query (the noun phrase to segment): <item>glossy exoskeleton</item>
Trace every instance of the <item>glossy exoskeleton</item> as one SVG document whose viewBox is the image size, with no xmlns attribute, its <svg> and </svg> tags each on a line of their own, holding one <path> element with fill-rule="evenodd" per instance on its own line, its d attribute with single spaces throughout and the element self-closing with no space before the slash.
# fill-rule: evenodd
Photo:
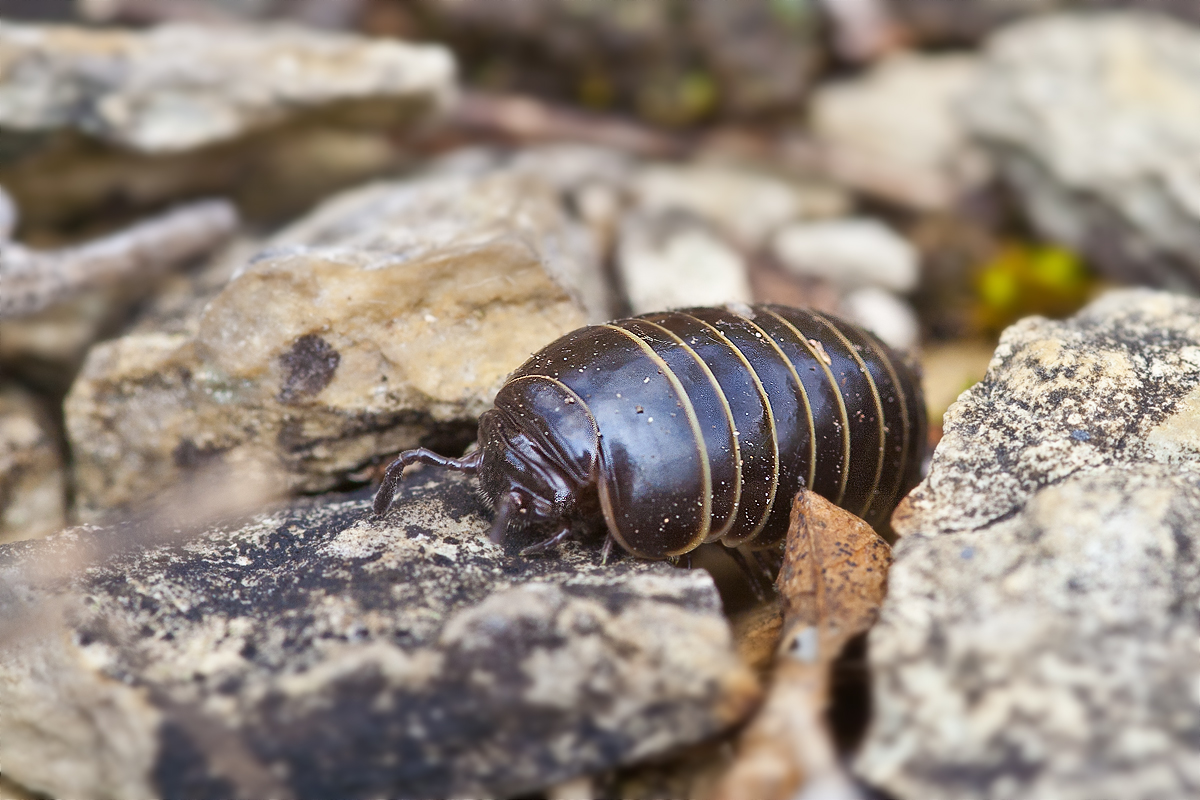
<svg viewBox="0 0 1200 800">
<path fill-rule="evenodd" d="M 525 552 L 545 549 L 567 537 L 576 526 L 602 519 L 609 538 L 639 557 L 662 558 L 687 553 L 706 541 L 759 548 L 779 543 L 786 534 L 790 501 L 802 485 L 874 524 L 880 524 L 919 478 L 927 427 L 917 376 L 901 358 L 868 332 L 831 316 L 781 305 L 689 309 L 643 316 L 574 330 L 535 354 L 509 378 L 480 422 L 478 449 L 458 460 L 423 449 L 405 451 L 389 467 L 373 504 L 377 515 L 388 509 L 405 465 L 424 462 L 479 475 L 481 489 L 497 510 L 490 536 L 500 542 L 509 527 L 539 526 L 552 535 Z"/>
</svg>

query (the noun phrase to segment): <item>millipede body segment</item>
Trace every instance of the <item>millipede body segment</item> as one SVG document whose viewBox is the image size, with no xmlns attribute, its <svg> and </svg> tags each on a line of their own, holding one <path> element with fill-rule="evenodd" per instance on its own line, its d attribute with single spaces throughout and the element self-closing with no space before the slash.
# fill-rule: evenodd
<svg viewBox="0 0 1200 800">
<path fill-rule="evenodd" d="M 904 360 L 868 332 L 828 315 L 783 306 L 758 305 L 690 309 L 645 315 L 575 330 L 535 354 L 511 376 L 480 420 L 479 449 L 458 460 L 420 449 L 403 452 L 389 467 L 374 504 L 377 515 L 387 511 L 405 465 L 423 461 L 479 475 L 481 489 L 497 510 L 491 536 L 499 542 L 510 526 L 542 526 L 552 535 L 531 550 L 544 549 L 567 537 L 576 526 L 602 519 L 611 540 L 640 557 L 661 558 L 683 554 L 706 542 L 769 548 L 786 536 L 790 501 L 803 485 L 874 524 L 880 524 L 919 478 L 926 433 L 924 405 L 916 375 Z"/>
</svg>

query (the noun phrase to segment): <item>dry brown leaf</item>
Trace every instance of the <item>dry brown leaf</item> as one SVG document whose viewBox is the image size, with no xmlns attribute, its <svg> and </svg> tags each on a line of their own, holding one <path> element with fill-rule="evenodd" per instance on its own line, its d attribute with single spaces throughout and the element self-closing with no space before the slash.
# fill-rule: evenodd
<svg viewBox="0 0 1200 800">
<path fill-rule="evenodd" d="M 784 616 L 783 639 L 777 653 L 777 665 L 771 688 L 761 710 L 742 734 L 737 760 L 725 776 L 712 800 L 734 800 L 750 797 L 766 800 L 787 800 L 803 787 L 809 795 L 835 800 L 855 798 L 859 794 L 840 766 L 824 718 L 829 696 L 830 667 L 848 641 L 874 624 L 886 591 L 886 578 L 891 559 L 890 548 L 867 523 L 814 493 L 801 490 L 793 503 L 783 567 L 777 580 Z"/>
<path fill-rule="evenodd" d="M 785 635 L 805 627 L 816 627 L 819 631 L 823 653 L 817 653 L 819 660 L 832 661 L 850 638 L 869 629 L 876 619 L 886 592 L 886 579 L 891 557 L 890 547 L 865 521 L 812 492 L 801 491 L 793 503 L 783 565 L 776 583 L 783 605 Z"/>
</svg>

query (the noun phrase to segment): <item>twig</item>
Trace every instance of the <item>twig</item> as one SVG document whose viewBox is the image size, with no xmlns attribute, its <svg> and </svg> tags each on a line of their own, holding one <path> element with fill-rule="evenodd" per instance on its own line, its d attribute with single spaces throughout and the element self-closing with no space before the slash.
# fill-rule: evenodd
<svg viewBox="0 0 1200 800">
<path fill-rule="evenodd" d="M 155 275 L 214 249 L 230 237 L 237 228 L 238 218 L 234 207 L 225 200 L 207 200 L 186 205 L 109 236 L 75 247 L 52 251 L 35 251 L 9 240 L 16 214 L 11 201 L 6 194 L 0 204 L 0 313 L 0 319 L 29 315 L 78 295 L 86 290 L 137 275 Z"/>
</svg>

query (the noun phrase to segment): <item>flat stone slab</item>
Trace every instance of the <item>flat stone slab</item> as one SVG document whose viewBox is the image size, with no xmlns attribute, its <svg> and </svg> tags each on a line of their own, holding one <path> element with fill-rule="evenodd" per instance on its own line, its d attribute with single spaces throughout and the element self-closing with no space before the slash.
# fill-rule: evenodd
<svg viewBox="0 0 1200 800">
<path fill-rule="evenodd" d="M 319 108 L 357 102 L 406 108 L 411 116 L 423 116 L 450 103 L 455 93 L 455 63 L 449 51 L 437 45 L 417 45 L 307 30 L 293 26 L 226 27 L 217 34 L 202 25 L 172 24 L 137 32 L 65 26 L 4 23 L 0 25 L 0 44 L 5 50 L 4 81 L 0 88 L 0 130 L 31 133 L 73 127 L 96 138 L 144 152 L 177 152 L 223 141 Z"/>
<path fill-rule="evenodd" d="M 577 775 L 639 760 L 715 734 L 742 719 L 758 699 L 758 685 L 735 651 L 709 574 L 626 558 L 602 567 L 595 545 L 567 544 L 555 555 L 526 559 L 490 543 L 484 534 L 490 514 L 465 477 L 425 471 L 405 483 L 385 521 L 370 522 L 368 494 L 303 501 L 245 522 L 138 549 L 133 528 L 89 528 L 0 549 L 0 640 L 11 646 L 0 649 L 0 759 L 7 777 L 56 797 L 255 797 L 334 798 L 506 796 L 533 791 Z"/>
</svg>

